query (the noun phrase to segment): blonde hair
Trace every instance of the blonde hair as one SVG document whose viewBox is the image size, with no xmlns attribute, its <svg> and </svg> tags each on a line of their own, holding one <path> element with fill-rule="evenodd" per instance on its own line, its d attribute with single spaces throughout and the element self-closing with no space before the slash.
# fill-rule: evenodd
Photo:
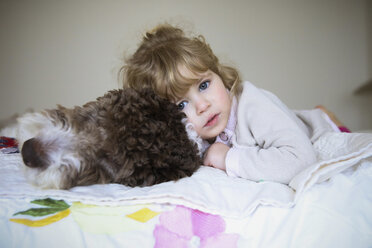
<svg viewBox="0 0 372 248">
<path fill-rule="evenodd" d="M 182 29 L 166 24 L 158 26 L 153 30 L 145 34 L 141 43 L 135 53 L 127 59 L 125 65 L 121 68 L 120 72 L 123 77 L 123 86 L 138 89 L 146 87 L 152 87 L 157 94 L 172 101 L 176 101 L 184 96 L 187 92 L 190 86 L 198 81 L 198 79 L 185 78 L 180 72 L 180 68 L 185 68 L 196 74 L 203 73 L 210 70 L 220 76 L 225 86 L 235 95 L 239 94 L 241 90 L 241 81 L 238 71 L 234 68 L 220 64 L 218 59 L 214 54 L 212 50 L 205 40 L 203 36 L 190 37 L 186 37 Z"/>
</svg>

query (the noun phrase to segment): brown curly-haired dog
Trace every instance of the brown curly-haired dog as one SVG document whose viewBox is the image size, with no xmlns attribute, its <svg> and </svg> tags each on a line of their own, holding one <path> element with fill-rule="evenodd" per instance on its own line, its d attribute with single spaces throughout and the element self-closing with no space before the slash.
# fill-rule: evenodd
<svg viewBox="0 0 372 248">
<path fill-rule="evenodd" d="M 26 176 L 32 183 L 45 188 L 56 188 L 67 189 L 75 186 L 108 183 L 117 183 L 129 186 L 147 186 L 167 181 L 174 180 L 189 176 L 198 169 L 201 163 L 196 141 L 189 140 L 194 135 L 185 131 L 185 115 L 178 110 L 176 105 L 155 95 L 152 90 L 147 89 L 140 91 L 127 89 L 110 91 L 95 101 L 90 102 L 81 107 L 77 107 L 70 109 L 60 106 L 56 109 L 35 113 L 27 114 L 19 119 L 19 133 L 18 137 L 24 162 L 26 166 Z"/>
</svg>

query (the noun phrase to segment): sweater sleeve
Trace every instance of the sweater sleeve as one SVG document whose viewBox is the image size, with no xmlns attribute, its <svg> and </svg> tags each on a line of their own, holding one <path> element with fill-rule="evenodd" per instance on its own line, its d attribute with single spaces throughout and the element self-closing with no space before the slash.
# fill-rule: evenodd
<svg viewBox="0 0 372 248">
<path fill-rule="evenodd" d="M 287 184 L 297 174 L 307 166 L 316 161 L 316 155 L 312 143 L 293 112 L 288 109 L 280 100 L 273 95 L 267 93 L 246 82 L 241 96 L 239 102 L 237 117 L 236 135 L 232 147 L 227 154 L 226 159 L 226 171 L 228 175 L 245 178 L 256 181 L 262 180 L 273 181 Z"/>
</svg>

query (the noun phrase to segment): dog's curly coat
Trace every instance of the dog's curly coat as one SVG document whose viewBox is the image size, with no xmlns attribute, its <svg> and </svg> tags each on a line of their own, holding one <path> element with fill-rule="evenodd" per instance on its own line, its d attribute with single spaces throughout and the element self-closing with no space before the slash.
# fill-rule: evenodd
<svg viewBox="0 0 372 248">
<path fill-rule="evenodd" d="M 26 168 L 26 175 L 34 184 L 46 188 L 57 188 L 66 189 L 80 185 L 89 185 L 99 183 L 117 183 L 129 186 L 147 186 L 167 181 L 174 180 L 189 176 L 198 169 L 201 163 L 197 144 L 190 140 L 190 135 L 185 129 L 185 115 L 178 110 L 176 105 L 155 95 L 152 90 L 147 89 L 140 91 L 128 89 L 111 91 L 93 101 L 82 106 L 70 109 L 60 106 L 56 109 L 26 115 L 19 119 L 19 139 L 22 155 Z"/>
</svg>

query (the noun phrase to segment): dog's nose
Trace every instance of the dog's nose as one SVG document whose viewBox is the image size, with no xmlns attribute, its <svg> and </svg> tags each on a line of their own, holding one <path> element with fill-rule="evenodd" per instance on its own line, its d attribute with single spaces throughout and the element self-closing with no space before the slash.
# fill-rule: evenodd
<svg viewBox="0 0 372 248">
<path fill-rule="evenodd" d="M 23 143 L 22 150 L 21 152 L 24 164 L 29 167 L 34 168 L 42 168 L 46 166 L 45 160 L 42 155 L 43 153 L 40 143 L 34 138 L 32 138 Z"/>
</svg>

